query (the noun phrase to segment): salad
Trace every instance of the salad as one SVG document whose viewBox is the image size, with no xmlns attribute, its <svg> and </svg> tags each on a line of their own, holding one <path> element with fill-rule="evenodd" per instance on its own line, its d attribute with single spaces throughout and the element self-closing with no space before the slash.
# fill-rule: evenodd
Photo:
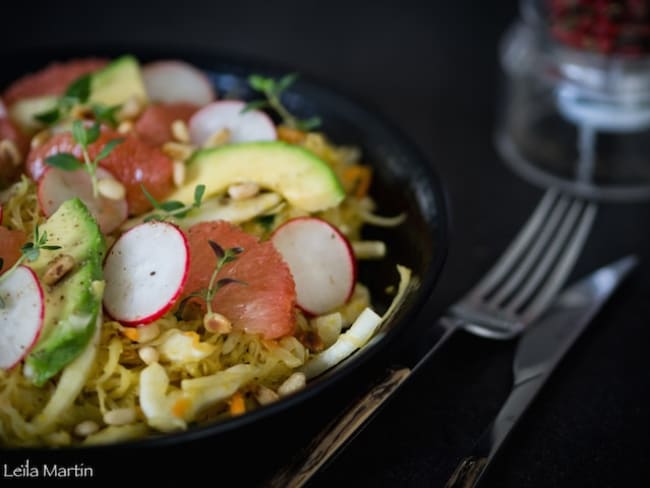
<svg viewBox="0 0 650 488">
<path fill-rule="evenodd" d="M 382 259 L 386 253 L 385 243 L 361 239 L 364 225 L 395 226 L 406 216 L 379 217 L 369 191 L 373 174 L 356 147 L 334 145 L 320 129 L 320 118 L 299 119 L 283 105 L 283 93 L 297 78 L 292 74 L 276 79 L 253 75 L 247 81 L 258 97 L 242 101 L 217 92 L 204 73 L 183 60 L 164 60 L 142 65 L 135 57 L 126 55 L 115 59 L 78 59 L 54 63 L 13 82 L 0 97 L 0 444 L 10 446 L 59 446 L 110 443 L 179 430 L 240 415 L 300 391 L 308 381 L 336 365 L 372 340 L 411 284 L 410 269 L 397 265 L 392 304 L 382 316 L 373 309 L 368 288 L 358 281 L 357 266 L 360 259 Z"/>
</svg>

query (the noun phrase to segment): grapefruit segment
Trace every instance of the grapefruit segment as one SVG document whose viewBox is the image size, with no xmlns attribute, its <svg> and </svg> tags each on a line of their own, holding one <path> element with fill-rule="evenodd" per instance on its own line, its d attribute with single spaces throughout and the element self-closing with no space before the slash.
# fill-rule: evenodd
<svg viewBox="0 0 650 488">
<path fill-rule="evenodd" d="M 3 96 L 7 107 L 20 99 L 46 95 L 59 95 L 63 94 L 71 83 L 81 76 L 92 72 L 102 68 L 109 63 L 104 59 L 90 58 L 88 59 L 77 59 L 64 62 L 53 63 L 39 71 L 26 75 L 12 83 L 7 89 Z"/>
<path fill-rule="evenodd" d="M 23 232 L 9 229 L 0 226 L 0 258 L 2 258 L 3 262 L 2 266 L 0 266 L 0 274 L 10 268 L 19 258 L 21 254 L 21 247 L 26 241 L 26 236 Z"/>
<path fill-rule="evenodd" d="M 296 295 L 294 282 L 288 267 L 271 242 L 258 242 L 256 238 L 246 233 L 237 227 L 225 221 L 199 223 L 187 231 L 190 250 L 190 265 L 189 276 L 183 292 L 183 297 L 208 287 L 211 275 L 217 264 L 217 259 L 207 240 L 215 241 L 223 248 L 240 247 L 244 250 L 235 261 L 225 265 L 216 279 L 232 278 L 245 282 L 246 284 L 233 283 L 225 286 L 216 293 L 212 306 L 214 311 L 222 314 L 231 320 L 234 328 L 252 334 L 260 334 L 267 339 L 273 339 L 293 334 L 295 327 L 295 318 L 294 311 Z"/>
<path fill-rule="evenodd" d="M 173 188 L 172 174 L 173 170 L 172 161 L 159 149 L 141 140 L 134 134 L 122 135 L 107 127 L 102 127 L 102 132 L 98 140 L 89 146 L 89 156 L 94 159 L 108 142 L 113 139 L 120 138 L 124 139 L 100 164 L 126 187 L 126 197 L 130 215 L 138 215 L 150 209 L 151 205 L 141 190 L 141 183 L 159 201 L 164 200 Z M 65 132 L 55 135 L 46 142 L 32 150 L 28 155 L 26 168 L 30 177 L 36 181 L 42 176 L 46 168 L 45 161 L 48 157 L 58 153 L 71 153 L 82 159 L 80 146 L 75 143 L 70 132 Z"/>
<path fill-rule="evenodd" d="M 141 139 L 155 146 L 159 146 L 173 139 L 171 127 L 172 123 L 176 120 L 181 120 L 187 123 L 190 118 L 196 111 L 198 107 L 190 103 L 180 102 L 179 103 L 157 104 L 149 106 L 142 114 L 136 123 L 135 128 Z"/>
</svg>

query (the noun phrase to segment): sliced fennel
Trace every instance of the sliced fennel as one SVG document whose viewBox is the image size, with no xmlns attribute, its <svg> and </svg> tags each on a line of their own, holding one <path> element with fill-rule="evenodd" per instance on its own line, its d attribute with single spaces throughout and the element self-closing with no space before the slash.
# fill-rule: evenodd
<svg viewBox="0 0 650 488">
<path fill-rule="evenodd" d="M 389 308 L 384 315 L 380 316 L 369 307 L 365 308 L 349 329 L 338 337 L 335 343 L 324 351 L 316 355 L 300 369 L 309 379 L 319 375 L 341 362 L 354 352 L 367 344 L 373 337 L 382 324 L 395 313 L 395 311 L 403 301 L 409 286 L 413 281 L 411 277 L 412 273 L 410 269 L 399 264 L 397 268 L 400 278 L 398 290 Z"/>
</svg>

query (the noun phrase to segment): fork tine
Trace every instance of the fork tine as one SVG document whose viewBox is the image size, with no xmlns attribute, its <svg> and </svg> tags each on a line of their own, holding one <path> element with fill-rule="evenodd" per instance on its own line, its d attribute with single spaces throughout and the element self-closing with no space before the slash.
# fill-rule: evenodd
<svg viewBox="0 0 650 488">
<path fill-rule="evenodd" d="M 586 206 L 573 238 L 569 245 L 544 284 L 535 297 L 526 307 L 526 309 L 521 312 L 522 322 L 528 323 L 538 317 L 547 307 L 564 283 L 579 256 L 588 235 L 597 212 L 597 204 L 590 203 Z"/>
<path fill-rule="evenodd" d="M 557 224 L 556 231 L 553 235 L 549 236 L 546 249 L 541 253 L 539 261 L 533 265 L 534 269 L 528 276 L 521 276 L 521 280 L 517 283 L 518 287 L 513 295 L 509 298 L 507 303 L 503 303 L 505 310 L 514 313 L 529 299 L 545 278 L 553 269 L 554 264 L 562 251 L 572 239 L 572 234 L 580 220 L 584 208 L 587 204 L 580 200 L 574 200 L 565 214 L 563 220 Z M 529 272 L 527 270 L 520 269 L 522 275 Z"/>
<path fill-rule="evenodd" d="M 492 304 L 496 307 L 500 308 L 507 298 L 511 296 L 527 277 L 533 268 L 552 246 L 557 234 L 557 229 L 562 227 L 563 220 L 570 218 L 577 218 L 575 211 L 567 210 L 570 205 L 570 200 L 567 196 L 562 195 L 533 244 L 529 249 L 524 258 L 503 282 L 498 291 L 493 297 L 489 297 L 486 301 Z"/>
<path fill-rule="evenodd" d="M 553 189 L 548 189 L 535 210 L 515 239 L 502 254 L 500 258 L 486 274 L 484 278 L 468 293 L 467 298 L 480 299 L 487 294 L 509 273 L 513 266 L 520 258 L 538 233 L 540 227 L 544 225 L 552 208 L 558 196 L 558 192 Z"/>
</svg>

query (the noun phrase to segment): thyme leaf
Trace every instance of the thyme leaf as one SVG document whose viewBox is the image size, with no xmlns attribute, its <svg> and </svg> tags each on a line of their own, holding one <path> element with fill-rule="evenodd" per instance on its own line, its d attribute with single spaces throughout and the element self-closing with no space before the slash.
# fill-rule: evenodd
<svg viewBox="0 0 650 488">
<path fill-rule="evenodd" d="M 249 76 L 248 81 L 249 85 L 255 90 L 262 93 L 266 98 L 262 100 L 255 100 L 248 102 L 242 110 L 242 114 L 253 109 L 270 108 L 274 110 L 281 118 L 284 124 L 291 128 L 306 131 L 312 130 L 320 126 L 322 122 L 320 118 L 316 116 L 305 119 L 300 119 L 291 114 L 282 102 L 283 93 L 297 80 L 299 75 L 296 73 L 289 73 L 276 81 L 274 78 L 261 76 L 256 74 Z"/>
<path fill-rule="evenodd" d="M 147 199 L 155 209 L 160 211 L 147 216 L 143 222 L 147 222 L 155 220 L 160 221 L 166 221 L 172 218 L 181 219 L 186 217 L 190 211 L 200 208 L 206 187 L 202 184 L 195 187 L 193 204 L 187 205 L 182 202 L 174 200 L 163 202 L 158 202 L 150 193 L 142 183 L 141 189 Z"/>
</svg>

